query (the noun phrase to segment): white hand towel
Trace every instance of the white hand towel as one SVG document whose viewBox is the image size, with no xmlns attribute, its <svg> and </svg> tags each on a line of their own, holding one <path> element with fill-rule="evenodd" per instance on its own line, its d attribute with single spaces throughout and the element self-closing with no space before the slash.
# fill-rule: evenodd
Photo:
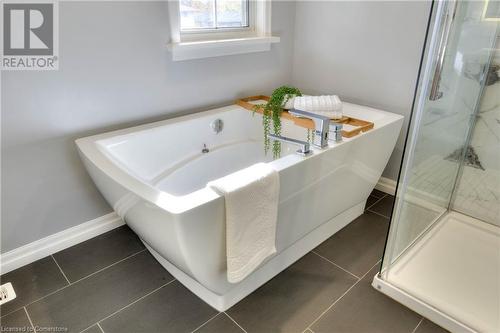
<svg viewBox="0 0 500 333">
<path fill-rule="evenodd" d="M 226 229 L 227 278 L 230 283 L 238 283 L 252 272 L 267 258 L 276 252 L 276 231 L 279 191 L 279 173 L 263 162 L 252 166 L 208 183 L 209 187 L 225 197 Z"/>
</svg>

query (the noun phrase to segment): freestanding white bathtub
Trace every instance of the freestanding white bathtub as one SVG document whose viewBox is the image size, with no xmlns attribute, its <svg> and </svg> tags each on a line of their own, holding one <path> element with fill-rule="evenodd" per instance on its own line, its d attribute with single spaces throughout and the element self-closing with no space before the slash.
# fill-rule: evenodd
<svg viewBox="0 0 500 333">
<path fill-rule="evenodd" d="M 313 153 L 306 157 L 295 154 L 297 147 L 284 145 L 281 159 L 274 160 L 263 153 L 261 116 L 234 105 L 195 114 L 80 139 L 76 143 L 86 168 L 99 189 L 113 208 L 139 236 L 159 262 L 175 277 L 194 293 L 220 312 L 229 308 L 363 213 L 365 202 L 380 177 L 393 149 L 404 119 L 398 115 L 362 106 L 344 103 L 344 114 L 375 122 L 374 129 L 339 143 L 330 143 L 329 147 L 323 150 L 313 149 Z M 277 253 L 243 281 L 237 284 L 228 283 L 226 273 L 225 225 L 224 199 L 206 186 L 207 182 L 262 161 L 268 162 L 280 175 L 280 198 L 276 237 Z M 283 119 L 283 135 L 306 141 L 306 130 Z M 223 130 L 217 135 L 209 125 L 218 118 L 224 122 Z M 209 153 L 201 153 L 205 143 Z"/>
</svg>

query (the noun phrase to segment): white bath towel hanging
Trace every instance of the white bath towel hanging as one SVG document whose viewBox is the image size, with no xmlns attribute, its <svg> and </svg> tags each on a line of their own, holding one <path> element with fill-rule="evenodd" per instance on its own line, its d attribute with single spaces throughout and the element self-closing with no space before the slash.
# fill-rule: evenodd
<svg viewBox="0 0 500 333">
<path fill-rule="evenodd" d="M 225 196 L 226 229 L 227 278 L 230 283 L 238 283 L 252 272 L 267 258 L 276 252 L 276 230 L 279 194 L 279 174 L 266 163 L 259 163 L 209 183 L 209 187 L 219 194 Z"/>
</svg>

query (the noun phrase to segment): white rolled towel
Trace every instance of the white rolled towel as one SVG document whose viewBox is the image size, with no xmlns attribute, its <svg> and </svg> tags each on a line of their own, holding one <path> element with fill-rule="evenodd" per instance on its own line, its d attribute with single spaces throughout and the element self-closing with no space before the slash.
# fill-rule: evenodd
<svg viewBox="0 0 500 333">
<path fill-rule="evenodd" d="M 329 117 L 333 119 L 338 119 L 342 118 L 342 103 L 340 99 L 337 95 L 323 95 L 321 96 L 300 96 L 294 98 L 294 108 L 300 110 L 315 113 Z"/>
<path fill-rule="evenodd" d="M 285 97 L 284 103 L 282 103 L 282 107 L 285 109 L 293 109 L 294 107 L 294 100 L 296 97 L 296 95 L 294 93 L 293 95 L 287 94 Z"/>
</svg>

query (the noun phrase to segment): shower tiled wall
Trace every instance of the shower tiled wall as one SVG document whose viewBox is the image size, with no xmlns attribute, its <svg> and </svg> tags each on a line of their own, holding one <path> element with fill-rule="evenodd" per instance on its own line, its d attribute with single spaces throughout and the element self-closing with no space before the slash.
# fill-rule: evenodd
<svg viewBox="0 0 500 333">
<path fill-rule="evenodd" d="M 500 226 L 500 80 L 496 83 L 486 86 L 480 105 L 479 113 L 473 132 L 470 146 L 473 148 L 483 169 L 466 166 L 463 171 L 458 188 L 454 205 L 454 209 L 474 217 Z M 497 36 L 496 50 L 493 58 L 492 65 L 500 66 L 500 36 Z"/>
</svg>

